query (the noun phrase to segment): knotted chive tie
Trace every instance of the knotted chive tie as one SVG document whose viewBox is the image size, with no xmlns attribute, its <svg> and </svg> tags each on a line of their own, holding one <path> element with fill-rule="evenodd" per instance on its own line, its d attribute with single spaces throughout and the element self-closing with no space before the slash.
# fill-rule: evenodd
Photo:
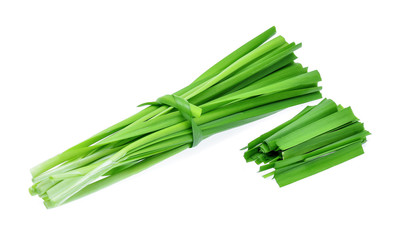
<svg viewBox="0 0 395 240">
<path fill-rule="evenodd" d="M 201 116 L 202 110 L 201 108 L 197 106 L 190 103 L 185 99 L 176 95 L 172 94 L 173 95 L 166 95 L 159 98 L 154 102 L 147 102 L 139 105 L 139 106 L 149 105 L 158 106 L 167 105 L 174 108 L 178 110 L 181 114 L 190 124 L 192 129 L 192 133 L 193 141 L 191 147 L 194 147 L 200 143 L 203 139 L 203 135 L 202 131 L 194 120 L 193 118 Z"/>
</svg>

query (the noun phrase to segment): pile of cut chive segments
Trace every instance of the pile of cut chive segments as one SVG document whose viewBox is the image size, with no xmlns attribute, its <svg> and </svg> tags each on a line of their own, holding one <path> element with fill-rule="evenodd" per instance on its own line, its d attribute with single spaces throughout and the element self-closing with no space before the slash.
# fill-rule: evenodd
<svg viewBox="0 0 395 240">
<path fill-rule="evenodd" d="M 363 154 L 362 144 L 366 142 L 366 138 L 370 133 L 364 129 L 364 125 L 355 117 L 350 107 L 344 108 L 333 101 L 328 99 L 325 99 L 315 106 L 308 106 L 293 118 L 270 131 L 262 135 L 248 144 L 248 149 L 244 155 L 247 162 L 254 162 L 260 166 L 260 172 L 270 171 L 262 176 L 266 178 L 273 176 L 280 187 L 285 186 L 330 168 Z"/>
</svg>

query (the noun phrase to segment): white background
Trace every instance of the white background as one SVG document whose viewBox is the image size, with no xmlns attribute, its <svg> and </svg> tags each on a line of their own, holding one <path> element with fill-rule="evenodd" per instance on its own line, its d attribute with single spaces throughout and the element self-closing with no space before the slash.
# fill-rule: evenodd
<svg viewBox="0 0 395 240">
<path fill-rule="evenodd" d="M 244 239 L 394 239 L 395 210 L 394 203 L 393 109 L 395 39 L 392 1 L 228 1 L 0 1 L 0 102 L 1 110 L 0 239 Z M 303 48 L 297 51 L 298 61 L 313 70 L 318 69 L 322 76 L 323 95 L 345 106 L 352 106 L 355 113 L 372 133 L 364 147 L 366 154 L 329 170 L 281 189 L 274 181 L 261 178 L 254 163 L 246 164 L 239 149 L 252 139 L 295 115 L 307 104 L 297 106 L 256 122 L 211 137 L 195 148 L 184 152 L 126 180 L 76 202 L 46 211 L 39 198 L 28 195 L 31 167 L 137 111 L 136 105 L 178 90 L 230 52 L 273 25 L 289 41 L 303 42 Z"/>
</svg>

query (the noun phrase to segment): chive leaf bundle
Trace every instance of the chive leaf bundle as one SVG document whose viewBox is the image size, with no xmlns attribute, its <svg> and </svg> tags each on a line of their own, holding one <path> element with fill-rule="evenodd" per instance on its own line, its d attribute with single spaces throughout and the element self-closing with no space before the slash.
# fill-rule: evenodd
<svg viewBox="0 0 395 240">
<path fill-rule="evenodd" d="M 346 161 L 363 154 L 362 144 L 366 141 L 366 136 L 370 134 L 354 115 L 350 107 L 345 108 L 328 99 L 325 99 L 315 106 L 308 106 L 293 118 L 250 142 L 244 155 L 247 162 L 254 162 L 260 165 L 260 172 L 270 170 L 272 170 L 263 177 L 268 177 L 273 176 L 280 187 L 282 187 L 325 170 Z"/>
<path fill-rule="evenodd" d="M 136 114 L 104 130 L 50 159 L 32 168 L 33 184 L 29 189 L 31 194 L 42 198 L 47 208 L 55 207 L 87 195 L 139 172 L 161 161 L 186 149 L 197 145 L 201 140 L 219 132 L 251 122 L 286 108 L 321 98 L 319 83 L 321 79 L 317 71 L 308 72 L 302 65 L 294 62 L 296 58 L 293 52 L 302 46 L 300 44 L 288 43 L 280 36 L 269 40 L 276 32 L 274 26 L 247 43 L 223 59 L 205 72 L 188 86 L 172 94 L 160 98 L 156 101 L 143 104 L 148 106 Z"/>
</svg>

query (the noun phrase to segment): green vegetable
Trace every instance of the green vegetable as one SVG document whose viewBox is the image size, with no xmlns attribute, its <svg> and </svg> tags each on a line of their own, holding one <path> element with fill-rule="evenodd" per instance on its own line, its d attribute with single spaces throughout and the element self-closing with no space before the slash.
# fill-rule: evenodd
<svg viewBox="0 0 395 240">
<path fill-rule="evenodd" d="M 45 206 L 49 208 L 58 206 L 96 191 L 141 171 L 179 152 L 196 145 L 202 140 L 214 134 L 264 117 L 286 108 L 321 98 L 319 83 L 321 79 L 317 71 L 308 72 L 301 64 L 293 63 L 296 58 L 293 52 L 302 46 L 299 44 L 287 43 L 281 35 L 267 42 L 275 33 L 274 26 L 229 55 L 209 69 L 189 85 L 173 94 L 164 96 L 153 102 L 140 105 L 150 105 L 138 113 L 108 128 L 31 169 L 34 184 L 29 190 L 32 195 L 38 194 L 44 201 Z"/>
<path fill-rule="evenodd" d="M 247 162 L 255 161 L 258 164 L 264 163 L 260 167 L 260 172 L 272 169 L 272 171 L 264 175 L 265 178 L 273 176 L 280 187 L 287 185 L 325 170 L 353 158 L 363 154 L 362 144 L 366 141 L 366 136 L 370 134 L 358 120 L 354 115 L 351 108 L 344 108 L 340 105 L 336 105 L 332 100 L 325 99 L 315 106 L 308 106 L 293 118 L 270 131 L 262 135 L 248 144 L 248 149 L 244 155 Z"/>
</svg>

